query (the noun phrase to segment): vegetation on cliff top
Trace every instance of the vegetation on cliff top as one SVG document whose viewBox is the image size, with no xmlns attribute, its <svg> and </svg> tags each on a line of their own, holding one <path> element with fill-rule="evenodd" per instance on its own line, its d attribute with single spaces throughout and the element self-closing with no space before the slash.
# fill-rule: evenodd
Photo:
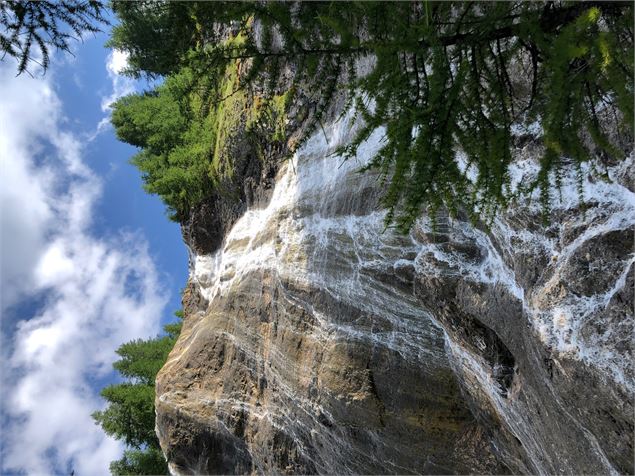
<svg viewBox="0 0 635 476">
<path fill-rule="evenodd" d="M 155 377 L 164 364 L 180 333 L 182 323 L 178 322 L 164 326 L 165 335 L 146 340 L 137 339 L 124 344 L 116 351 L 120 358 L 112 365 L 124 379 L 123 383 L 110 385 L 103 389 L 101 394 L 108 403 L 107 409 L 93 413 L 94 421 L 100 425 L 106 434 L 123 441 L 128 448 L 121 459 L 112 462 L 110 466 L 111 473 L 116 476 L 134 474 L 155 475 L 168 473 L 167 465 L 155 433 Z M 182 311 L 178 311 L 174 314 L 182 319 L 183 315 Z"/>
<path fill-rule="evenodd" d="M 255 86 L 271 91 L 279 84 L 301 85 L 312 92 L 316 108 L 311 120 L 315 126 L 339 89 L 345 82 L 351 105 L 366 124 L 353 141 L 339 152 L 351 156 L 371 131 L 381 126 L 386 128 L 385 142 L 368 167 L 380 169 L 385 181 L 384 203 L 389 211 L 386 221 L 406 231 L 425 208 L 431 212 L 445 205 L 452 215 L 465 208 L 475 218 L 492 216 L 515 199 L 540 188 L 542 204 L 547 216 L 554 188 L 559 188 L 565 167 L 576 166 L 591 160 L 599 177 L 607 163 L 621 157 L 613 129 L 632 140 L 633 114 L 633 4 L 629 2 L 434 2 L 428 0 L 413 2 L 112 2 L 112 7 L 121 22 L 113 28 L 110 46 L 130 53 L 129 74 L 168 78 L 165 86 L 141 96 L 122 101 L 114 120 L 121 138 L 145 149 L 134 161 L 144 175 L 148 190 L 161 196 L 178 220 L 207 191 L 214 179 L 205 160 L 218 163 L 218 143 L 224 136 L 218 125 L 228 125 L 220 101 Z M 0 21 L 10 34 L 0 36 L 0 49 L 6 54 L 21 57 L 20 72 L 32 58 L 31 45 L 38 44 L 47 60 L 47 46 L 69 49 L 55 21 L 66 22 L 74 31 L 93 30 L 90 20 L 101 21 L 102 2 L 67 2 L 71 9 L 53 8 L 53 2 L 7 2 L 2 2 Z M 539 176 L 515 192 L 510 185 L 509 167 L 514 143 L 513 127 L 540 123 L 544 148 Z M 217 114 L 197 114 L 174 93 L 185 74 L 190 91 L 196 91 Z M 224 99 L 227 70 L 239 61 L 244 68 L 237 87 Z M 145 136 L 123 132 L 134 111 L 146 115 Z M 147 108 L 177 126 L 173 132 L 141 110 Z M 358 71 L 359 59 L 374 58 L 368 71 Z"/>
<path fill-rule="evenodd" d="M 340 153 L 351 156 L 375 128 L 386 127 L 385 143 L 368 167 L 381 170 L 386 184 L 384 197 L 388 223 L 406 231 L 425 208 L 431 212 L 445 205 L 452 215 L 465 208 L 474 218 L 491 217 L 517 197 L 526 196 L 539 187 L 546 215 L 565 168 L 592 161 L 599 177 L 609 161 L 621 158 L 611 127 L 621 123 L 619 134 L 630 136 L 633 125 L 633 8 L 631 3 L 592 2 L 275 2 L 113 3 L 122 24 L 114 28 L 110 45 L 130 53 L 130 75 L 170 76 L 190 67 L 194 79 L 217 85 L 228 66 L 239 60 L 245 66 L 239 88 L 278 84 L 287 68 L 293 71 L 290 86 L 301 84 L 313 93 L 317 105 L 313 120 L 316 125 L 339 87 L 346 82 L 351 105 L 366 125 Z M 544 149 L 539 177 L 514 192 L 510 184 L 509 168 L 514 144 L 513 128 L 537 122 L 541 124 Z M 374 57 L 369 71 L 358 71 L 359 59 Z M 601 117 L 611 114 L 620 116 L 608 127 Z M 241 42 L 225 42 L 227 35 L 243 37 Z M 153 188 L 151 175 L 146 175 L 149 190 Z"/>
<path fill-rule="evenodd" d="M 253 132 L 257 123 L 264 117 L 271 122 L 273 133 L 269 140 L 284 141 L 284 102 L 288 94 L 259 97 L 255 100 L 239 87 L 239 60 L 224 66 L 214 74 L 198 76 L 192 66 L 184 66 L 166 78 L 164 82 L 153 90 L 125 97 L 114 103 L 112 119 L 118 138 L 141 149 L 130 161 L 141 171 L 147 192 L 159 195 L 167 206 L 170 218 L 177 221 L 185 220 L 191 207 L 202 201 L 226 178 L 233 175 L 230 145 L 231 139 L 241 132 L 246 136 Z M 230 40 L 234 45 L 240 41 L 239 36 Z"/>
</svg>

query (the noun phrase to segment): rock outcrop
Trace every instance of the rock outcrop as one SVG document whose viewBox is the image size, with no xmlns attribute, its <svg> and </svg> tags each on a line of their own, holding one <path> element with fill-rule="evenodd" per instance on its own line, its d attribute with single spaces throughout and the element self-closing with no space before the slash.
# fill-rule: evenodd
<svg viewBox="0 0 635 476">
<path fill-rule="evenodd" d="M 603 474 L 633 473 L 633 391 L 635 387 L 632 364 L 635 195 L 628 187 L 633 181 L 633 156 L 610 169 L 612 182 L 585 182 L 586 208 L 582 212 L 575 189 L 563 189 L 550 226 L 542 226 L 539 204 L 519 204 L 486 227 L 438 215 L 436 228 L 423 216 L 407 237 L 385 228 L 379 200 L 382 186 L 373 173 L 356 173 L 381 145 L 380 129 L 360 148 L 357 160 L 343 161 L 331 153 L 353 136 L 356 127 L 350 115 L 313 135 L 291 160 L 282 163 L 273 182 L 271 168 L 260 169 L 269 182 L 271 198 L 247 207 L 220 238 L 213 228 L 214 246 L 192 246 L 190 281 L 183 298 L 186 317 L 181 336 L 157 380 L 157 432 L 172 472 L 179 474 L 243 473 L 326 474 L 448 473 Z M 537 146 L 530 140 L 518 149 L 513 171 L 515 184 L 536 173 Z M 201 217 L 189 226 L 207 226 Z"/>
</svg>

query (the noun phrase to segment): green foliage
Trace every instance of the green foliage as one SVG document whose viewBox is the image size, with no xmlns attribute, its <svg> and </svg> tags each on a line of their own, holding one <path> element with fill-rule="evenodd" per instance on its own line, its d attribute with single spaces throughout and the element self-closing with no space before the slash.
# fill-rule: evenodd
<svg viewBox="0 0 635 476">
<path fill-rule="evenodd" d="M 184 318 L 184 314 L 182 310 L 179 310 L 174 313 L 174 316 L 181 320 L 174 323 L 168 324 L 164 326 L 164 330 L 169 337 L 174 341 L 178 338 L 181 332 L 182 326 L 182 319 Z"/>
<path fill-rule="evenodd" d="M 154 380 L 157 374 L 164 362 L 165 358 L 172 348 L 174 344 L 174 339 L 173 335 L 180 323 L 169 325 L 169 331 L 172 331 L 170 335 L 145 341 L 143 340 L 135 340 L 124 344 L 117 350 L 117 354 L 121 357 L 113 366 L 122 376 L 131 380 L 136 383 L 140 383 L 148 385 L 154 385 Z"/>
<path fill-rule="evenodd" d="M 117 49 L 126 49 L 129 53 L 129 68 L 125 72 L 133 76 L 139 76 L 141 71 L 145 72 L 148 76 L 166 75 L 179 65 L 180 56 L 187 52 L 193 39 L 194 28 L 187 7 L 181 7 L 177 4 L 168 2 L 146 1 L 125 2 L 112 2 L 113 11 L 120 18 L 120 23 L 114 26 L 107 46 Z"/>
<path fill-rule="evenodd" d="M 110 403 L 105 411 L 98 411 L 93 414 L 93 418 L 101 425 L 105 433 L 116 438 L 124 441 L 126 445 L 139 449 L 145 445 L 157 446 L 157 439 L 154 433 L 154 386 L 150 384 L 136 384 L 125 383 L 107 386 L 100 394 Z"/>
<path fill-rule="evenodd" d="M 214 33 L 217 25 L 241 19 L 253 6 L 248 2 L 176 2 L 149 0 L 143 0 L 131 2 L 114 0 L 110 5 L 121 22 L 113 27 L 111 37 L 106 46 L 129 52 L 129 67 L 125 73 L 135 77 L 144 75 L 149 77 L 166 76 L 177 71 L 186 63 L 189 52 L 200 48 L 204 45 L 221 40 Z"/>
<path fill-rule="evenodd" d="M 155 433 L 155 379 L 158 372 L 164 364 L 180 333 L 182 321 L 164 326 L 167 335 L 145 340 L 138 339 L 124 344 L 118 348 L 117 353 L 121 358 L 112 365 L 126 380 L 122 383 L 110 385 L 102 390 L 101 395 L 108 403 L 108 407 L 102 411 L 96 411 L 92 415 L 96 423 L 100 425 L 106 434 L 124 442 L 130 449 L 125 452 L 122 459 L 112 462 L 110 468 L 113 475 L 134 474 L 167 474 L 167 466 L 160 449 L 158 440 Z M 183 315 L 182 311 L 178 311 L 174 314 L 182 320 Z"/>
<path fill-rule="evenodd" d="M 190 209 L 210 194 L 222 180 L 233 175 L 231 139 L 243 130 L 248 134 L 264 116 L 274 125 L 271 140 L 284 141 L 285 109 L 289 93 L 259 98 L 255 101 L 241 86 L 238 70 L 240 62 L 236 60 L 220 65 L 219 69 L 204 76 L 197 76 L 194 71 L 199 65 L 196 57 L 192 57 L 189 64 L 166 78 L 163 84 L 151 91 L 122 98 L 114 104 L 112 121 L 119 139 L 142 149 L 131 161 L 141 171 L 146 191 L 160 196 L 168 208 L 170 218 L 177 221 L 185 220 Z M 224 42 L 233 45 L 240 44 L 243 39 L 238 36 Z"/>
<path fill-rule="evenodd" d="M 18 59 L 18 74 L 25 72 L 30 62 L 39 63 L 45 72 L 49 65 L 50 57 L 49 47 L 55 48 L 63 51 L 70 52 L 69 43 L 71 39 L 79 40 L 85 32 L 95 33 L 99 31 L 97 25 L 106 22 L 103 16 L 104 5 L 101 1 L 95 0 L 84 1 L 80 0 L 50 1 L 46 0 L 30 1 L 3 0 L 0 4 L 0 52 L 2 60 L 7 55 Z M 41 53 L 41 62 L 36 59 L 40 55 L 32 53 L 35 46 Z"/>
<path fill-rule="evenodd" d="M 317 106 L 311 120 L 316 126 L 346 77 L 350 104 L 365 124 L 351 144 L 339 151 L 352 157 L 362 142 L 378 127 L 386 127 L 386 142 L 368 166 L 380 170 L 387 185 L 384 197 L 388 223 L 406 231 L 425 208 L 434 216 L 438 207 L 447 207 L 452 215 L 465 208 L 474 218 L 491 217 L 519 195 L 511 192 L 509 170 L 514 142 L 512 126 L 541 122 L 545 149 L 537 181 L 524 185 L 517 193 L 528 194 L 540 187 L 544 210 L 548 213 L 553 186 L 560 187 L 564 167 L 610 155 L 619 160 L 620 154 L 600 116 L 604 110 L 618 114 L 627 135 L 633 127 L 633 5 L 629 3 L 595 2 L 418 2 L 196 2 L 187 4 L 182 22 L 166 26 L 173 4 L 167 5 L 151 31 L 167 41 L 154 41 L 154 48 L 145 48 L 130 35 L 115 44 L 146 62 L 135 62 L 135 74 L 178 74 L 187 67 L 195 81 L 221 82 L 234 62 L 241 61 L 243 68 L 234 91 L 258 85 L 277 95 L 287 70 L 293 70 L 290 89 L 300 86 L 312 92 Z M 170 44 L 175 37 L 188 39 L 175 50 L 172 64 L 167 67 L 159 44 Z M 229 123 L 216 117 L 216 153 Z M 368 71 L 357 70 L 358 61 L 374 57 Z M 223 30 L 242 41 L 230 41 L 218 36 Z"/>
<path fill-rule="evenodd" d="M 154 448 L 148 448 L 145 450 L 128 450 L 124 451 L 124 455 L 121 459 L 111 462 L 110 467 L 110 471 L 113 476 L 144 475 L 154 475 L 167 474 L 165 459 L 160 449 Z"/>
<path fill-rule="evenodd" d="M 177 220 L 183 217 L 186 211 L 209 193 L 211 185 L 209 174 L 210 150 L 215 138 L 215 129 L 210 126 L 209 114 L 202 114 L 195 108 L 188 95 L 193 83 L 190 70 L 185 69 L 178 74 L 171 76 L 160 86 L 153 91 L 138 95 L 132 95 L 122 98 L 114 104 L 112 119 L 118 138 L 142 149 L 131 161 L 142 173 L 147 192 L 160 195 L 168 207 L 172 218 Z"/>
</svg>

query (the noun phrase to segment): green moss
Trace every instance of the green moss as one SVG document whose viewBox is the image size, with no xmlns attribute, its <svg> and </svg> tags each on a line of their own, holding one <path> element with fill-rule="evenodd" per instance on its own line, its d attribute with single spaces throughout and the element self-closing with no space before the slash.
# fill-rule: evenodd
<svg viewBox="0 0 635 476">
<path fill-rule="evenodd" d="M 209 112 L 213 117 L 212 122 L 215 129 L 215 140 L 213 150 L 213 158 L 211 164 L 211 175 L 216 179 L 233 176 L 232 162 L 227 152 L 228 141 L 241 127 L 247 105 L 247 95 L 240 87 L 238 73 L 239 62 L 237 61 L 230 64 L 227 68 L 224 79 L 220 87 L 220 101 L 214 110 Z"/>
<path fill-rule="evenodd" d="M 292 90 L 269 97 L 261 96 L 250 97 L 245 90 L 241 88 L 239 70 L 241 61 L 235 61 L 228 66 L 220 87 L 220 95 L 222 99 L 218 104 L 209 114 L 209 127 L 215 130 L 215 137 L 212 160 L 210 166 L 210 175 L 216 183 L 224 178 L 231 178 L 234 172 L 231 154 L 229 147 L 232 138 L 239 134 L 257 134 L 261 132 L 259 125 L 265 124 L 264 129 L 272 132 L 263 140 L 283 142 L 286 138 L 287 110 L 293 95 Z M 260 148 L 256 147 L 257 156 L 262 157 Z"/>
<path fill-rule="evenodd" d="M 274 95 L 270 103 L 271 105 L 271 111 L 273 115 L 273 129 L 274 127 L 273 140 L 282 141 L 286 139 L 287 109 L 293 95 L 293 90 L 289 90 L 280 95 Z"/>
<path fill-rule="evenodd" d="M 284 141 L 286 137 L 286 112 L 292 92 L 269 96 L 254 96 L 242 85 L 243 71 L 249 66 L 239 59 L 231 60 L 208 69 L 206 75 L 201 75 L 199 61 L 207 55 L 205 48 L 190 52 L 187 61 L 181 69 L 167 77 L 164 83 L 151 91 L 122 98 L 114 107 L 113 120 L 119 138 L 142 149 L 131 161 L 141 171 L 147 192 L 159 195 L 168 208 L 170 218 L 180 222 L 187 217 L 190 209 L 234 177 L 234 144 L 239 140 L 252 140 L 256 155 L 261 159 L 265 156 L 259 145 L 264 141 Z M 247 41 L 243 34 L 226 41 L 223 47 L 240 47 Z M 227 187 L 223 187 L 223 193 L 228 193 Z"/>
</svg>

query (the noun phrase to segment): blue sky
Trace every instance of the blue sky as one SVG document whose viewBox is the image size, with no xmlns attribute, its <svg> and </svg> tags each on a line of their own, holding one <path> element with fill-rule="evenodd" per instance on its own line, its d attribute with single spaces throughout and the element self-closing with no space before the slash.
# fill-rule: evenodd
<svg viewBox="0 0 635 476">
<path fill-rule="evenodd" d="M 2 421 L 0 473 L 69 474 L 72 467 L 78 475 L 108 474 L 108 462 L 121 456 L 122 445 L 104 435 L 89 414 L 105 405 L 98 395 L 102 386 L 117 379 L 111 368 L 117 346 L 130 339 L 154 336 L 180 306 L 180 290 L 187 280 L 187 253 L 177 224 L 169 221 L 158 198 L 144 193 L 137 170 L 127 162 L 136 150 L 117 141 L 108 120 L 108 103 L 117 97 L 147 86 L 116 74 L 126 58 L 103 47 L 108 35 L 100 34 L 73 45 L 75 56 L 55 55 L 46 74 L 15 76 L 16 66 L 11 60 L 0 61 L 0 202 L 2 349 Z"/>
</svg>

